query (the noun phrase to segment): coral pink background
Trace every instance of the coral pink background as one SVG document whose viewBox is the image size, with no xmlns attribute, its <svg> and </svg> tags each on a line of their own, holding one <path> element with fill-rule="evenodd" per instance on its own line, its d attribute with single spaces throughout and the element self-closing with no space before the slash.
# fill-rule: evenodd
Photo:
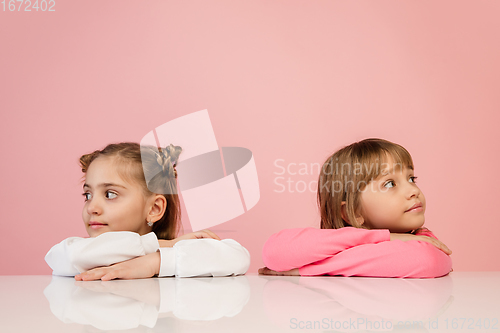
<svg viewBox="0 0 500 333">
<path fill-rule="evenodd" d="M 318 173 L 309 169 L 295 175 L 299 163 L 320 163 L 339 147 L 367 137 L 380 137 L 402 144 L 412 153 L 420 186 L 427 198 L 426 226 L 453 250 L 454 271 L 481 271 L 500 270 L 499 244 L 498 190 L 500 185 L 497 169 L 499 164 L 500 80 L 500 2 L 488 0 L 466 1 L 305 0 L 259 1 L 206 0 L 174 1 L 57 1 L 55 12 L 0 12 L 0 37 L 1 173 L 0 274 L 51 274 L 43 257 L 50 247 L 68 236 L 87 236 L 80 218 L 83 203 L 78 156 L 115 141 L 139 141 L 150 130 L 174 118 L 204 109 L 209 111 L 219 146 L 241 146 L 253 151 L 261 187 L 261 201 L 246 214 L 212 229 L 224 237 L 238 239 L 252 254 L 251 272 L 262 266 L 261 249 L 266 239 L 281 228 L 319 226 L 314 191 L 297 192 L 316 179 Z M 282 186 L 290 178 L 291 190 L 280 193 Z M 283 176 L 276 164 L 291 167 Z"/>
</svg>

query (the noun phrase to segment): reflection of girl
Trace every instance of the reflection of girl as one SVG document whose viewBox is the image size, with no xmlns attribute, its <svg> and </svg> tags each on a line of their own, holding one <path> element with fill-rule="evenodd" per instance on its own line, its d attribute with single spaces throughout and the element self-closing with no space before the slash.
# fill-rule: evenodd
<svg viewBox="0 0 500 333">
<path fill-rule="evenodd" d="M 56 275 L 74 276 L 78 280 L 108 280 L 116 278 L 143 278 L 155 276 L 224 276 L 236 274 L 243 274 L 248 270 L 250 258 L 248 251 L 237 242 L 230 239 L 222 240 L 212 232 L 207 230 L 192 233 L 176 238 L 179 224 L 180 208 L 177 194 L 175 165 L 181 151 L 180 147 L 169 146 L 159 151 L 152 147 L 142 147 L 136 143 L 109 144 L 104 150 L 95 151 L 80 158 L 80 163 L 85 176 L 84 192 L 85 202 L 82 214 L 85 226 L 91 238 L 71 237 L 54 246 L 47 254 L 45 259 Z M 155 176 L 146 184 L 143 168 Z"/>
<path fill-rule="evenodd" d="M 284 230 L 270 237 L 263 248 L 263 259 L 267 267 L 258 271 L 262 274 L 281 275 L 326 275 L 389 277 L 410 277 L 421 278 L 438 277 L 448 274 L 451 269 L 450 250 L 427 229 L 423 228 L 426 203 L 425 198 L 415 181 L 413 160 L 407 150 L 401 146 L 382 139 L 366 139 L 343 148 L 329 157 L 322 167 L 318 183 L 318 201 L 321 213 L 321 229 L 308 228 Z"/>
<path fill-rule="evenodd" d="M 246 276 L 240 276 L 224 278 L 155 279 L 122 280 L 99 283 L 76 282 L 63 277 L 53 276 L 51 283 L 44 289 L 44 294 L 49 302 L 52 313 L 63 322 L 90 325 L 103 330 L 123 330 L 144 327 L 154 328 L 154 331 L 169 332 L 161 324 L 167 319 L 174 326 L 184 321 L 190 321 L 186 325 L 190 326 L 200 321 L 207 323 L 227 317 L 233 317 L 240 313 L 249 301 L 250 295 L 250 287 Z"/>
<path fill-rule="evenodd" d="M 416 328 L 429 327 L 431 322 L 446 310 L 454 300 L 452 295 L 453 283 L 451 276 L 447 276 L 437 279 L 395 279 L 347 277 L 328 278 L 330 277 L 277 279 L 273 278 L 266 282 L 263 292 L 263 308 L 270 320 L 282 327 L 295 328 L 305 327 L 309 323 L 313 323 L 312 328 L 318 328 L 322 331 L 332 330 L 345 332 L 374 331 L 402 331 L 401 326 L 408 323 L 412 325 L 411 330 L 406 328 L 405 332 L 414 332 Z"/>
</svg>

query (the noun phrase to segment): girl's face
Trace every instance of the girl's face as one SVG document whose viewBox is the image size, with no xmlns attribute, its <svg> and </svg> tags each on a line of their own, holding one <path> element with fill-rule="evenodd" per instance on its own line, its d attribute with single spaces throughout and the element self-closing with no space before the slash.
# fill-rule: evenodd
<svg viewBox="0 0 500 333">
<path fill-rule="evenodd" d="M 382 164 L 385 168 L 378 177 L 368 184 L 361 194 L 361 216 L 365 225 L 371 229 L 388 229 L 392 232 L 403 233 L 420 228 L 424 223 L 425 219 L 424 215 L 426 206 L 425 197 L 416 184 L 413 170 L 396 163 L 390 156 L 387 163 Z"/>
<path fill-rule="evenodd" d="M 87 232 L 91 237 L 95 237 L 105 232 L 112 231 L 130 231 L 138 233 L 142 235 L 151 231 L 151 227 L 147 226 L 147 201 L 144 196 L 140 185 L 133 182 L 127 182 L 118 175 L 118 171 L 113 157 L 101 156 L 92 161 L 88 169 L 86 175 L 84 187 L 85 204 L 83 208 L 82 216 Z"/>
</svg>

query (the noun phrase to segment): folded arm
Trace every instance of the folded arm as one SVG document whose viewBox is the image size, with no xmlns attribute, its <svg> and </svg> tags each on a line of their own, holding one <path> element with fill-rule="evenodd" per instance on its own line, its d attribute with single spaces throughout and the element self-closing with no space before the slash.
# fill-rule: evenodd
<svg viewBox="0 0 500 333">
<path fill-rule="evenodd" d="M 213 239 L 198 239 L 196 240 L 183 240 L 178 242 L 171 248 L 160 248 L 161 258 L 160 277 L 167 276 L 187 277 L 202 276 L 224 276 L 245 274 L 249 267 L 250 263 L 250 255 L 247 249 L 232 239 L 217 240 Z"/>
<path fill-rule="evenodd" d="M 190 239 L 177 242 L 173 247 L 160 248 L 158 252 L 153 253 L 120 263 L 107 267 L 96 268 L 76 276 L 76 280 L 99 280 L 148 278 L 157 275 L 161 277 L 171 276 L 182 277 L 209 276 L 227 276 L 245 274 L 250 264 L 250 256 L 248 251 L 237 242 L 231 239 L 220 240 L 210 239 Z"/>
<path fill-rule="evenodd" d="M 121 231 L 117 232 L 106 232 L 94 238 L 89 238 L 71 237 L 66 239 L 52 247 L 45 257 L 46 262 L 53 270 L 53 275 L 70 276 L 74 276 L 80 273 L 99 266 L 107 266 L 137 257 L 156 252 L 159 247 L 158 241 L 155 234 L 151 233 L 141 236 L 134 232 Z"/>
<path fill-rule="evenodd" d="M 418 241 L 409 241 L 405 242 L 398 240 L 394 241 L 389 241 L 376 244 L 366 244 L 351 248 L 328 258 L 299 268 L 300 276 L 330 275 L 353 276 L 380 277 L 417 278 L 431 278 L 443 276 L 449 273 L 452 267 L 452 262 L 449 256 L 428 242 Z"/>
<path fill-rule="evenodd" d="M 327 229 L 305 228 L 286 229 L 272 235 L 265 244 L 263 250 L 263 260 L 265 265 L 269 268 L 276 271 L 286 271 L 319 261 L 330 257 L 350 248 L 365 244 L 374 244 L 390 240 L 390 234 L 388 229 L 371 230 L 349 227 L 337 229 Z"/>
<path fill-rule="evenodd" d="M 420 240 L 414 235 L 408 235 L 408 241 L 392 240 L 389 230 L 385 229 L 369 230 L 347 227 L 339 229 L 316 229 L 312 228 L 284 230 L 270 237 L 263 248 L 263 256 L 264 262 L 269 269 L 260 269 L 261 274 L 274 274 L 281 272 L 286 275 L 303 275 L 307 276 L 326 275 L 389 277 L 436 277 L 448 274 L 451 269 L 451 258 L 445 253 L 429 242 Z M 417 236 L 427 236 L 438 240 L 429 230 L 419 230 Z M 417 240 L 411 240 L 413 236 Z"/>
</svg>

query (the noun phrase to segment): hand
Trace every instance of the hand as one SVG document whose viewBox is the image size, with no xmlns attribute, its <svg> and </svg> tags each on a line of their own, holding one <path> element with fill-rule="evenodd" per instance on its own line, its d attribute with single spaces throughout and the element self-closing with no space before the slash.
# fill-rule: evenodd
<svg viewBox="0 0 500 333">
<path fill-rule="evenodd" d="M 221 239 L 216 234 L 209 230 L 205 229 L 206 230 L 196 231 L 198 232 L 189 233 L 171 240 L 159 240 L 159 246 L 162 247 L 173 247 L 178 241 L 190 239 L 198 239 L 209 238 L 219 240 Z"/>
<path fill-rule="evenodd" d="M 285 276 L 300 276 L 298 268 L 286 271 L 282 271 L 282 272 L 272 270 L 266 267 L 265 267 L 258 269 L 258 273 L 262 275 L 266 275 Z"/>
<path fill-rule="evenodd" d="M 114 279 L 134 279 L 149 278 L 159 274 L 161 258 L 159 252 L 155 252 L 149 254 L 115 264 L 110 266 L 95 268 L 86 272 L 76 275 L 74 280 L 81 281 L 86 281 L 97 280 L 108 281 Z"/>
<path fill-rule="evenodd" d="M 427 236 L 422 236 L 410 234 L 402 233 L 390 233 L 390 239 L 391 241 L 395 240 L 408 241 L 415 240 L 420 241 L 424 241 L 430 243 L 448 255 L 452 254 L 452 251 L 442 242 L 434 238 Z M 429 230 L 425 228 L 424 228 L 427 232 Z M 421 229 L 418 229 L 417 231 L 417 232 Z"/>
<path fill-rule="evenodd" d="M 431 232 L 428 228 L 422 227 L 424 228 L 419 228 L 415 230 L 414 229 L 414 233 L 413 231 L 412 234 L 417 235 L 424 232 Z"/>
</svg>

